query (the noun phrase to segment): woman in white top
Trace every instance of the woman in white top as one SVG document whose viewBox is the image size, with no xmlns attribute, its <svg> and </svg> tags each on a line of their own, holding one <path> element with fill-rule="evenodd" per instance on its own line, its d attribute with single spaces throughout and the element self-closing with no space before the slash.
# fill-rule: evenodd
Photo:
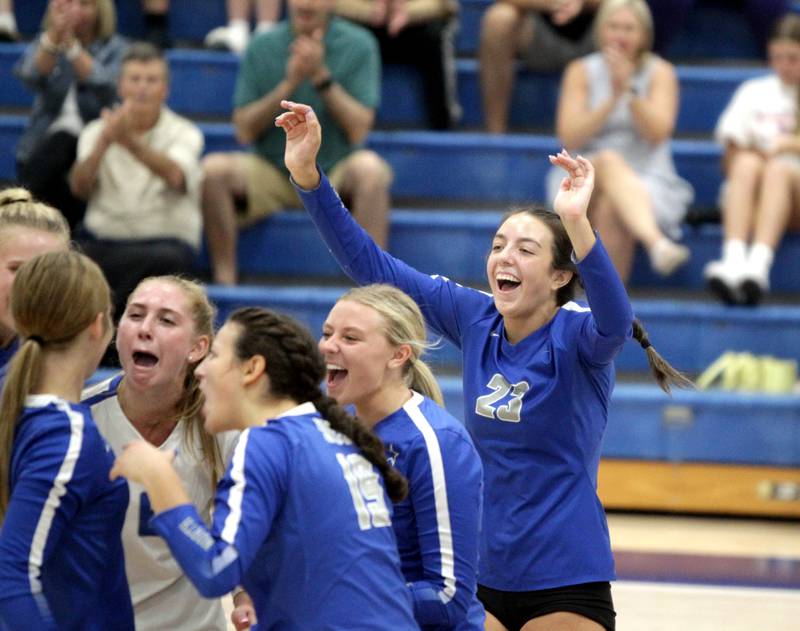
<svg viewBox="0 0 800 631">
<path fill-rule="evenodd" d="M 726 303 L 756 305 L 769 289 L 769 275 L 775 252 L 786 230 L 800 230 L 800 142 L 797 100 L 800 81 L 800 15 L 789 14 L 779 21 L 768 43 L 769 64 L 772 71 L 769 75 L 748 80 L 741 85 L 724 111 L 717 125 L 716 138 L 724 147 L 723 166 L 726 178 L 721 197 L 724 238 L 721 258 L 708 264 L 703 272 L 709 288 Z"/>
<path fill-rule="evenodd" d="M 653 31 L 651 14 L 644 0 L 606 0 L 598 11 L 595 24 L 598 51 L 574 61 L 565 70 L 557 112 L 556 129 L 559 140 L 566 149 L 588 157 L 596 168 L 596 185 L 589 211 L 592 224 L 598 231 L 621 278 L 626 282 L 630 274 L 636 242 L 641 243 L 648 252 L 652 268 L 661 275 L 669 275 L 689 259 L 689 249 L 672 241 L 680 236 L 680 225 L 694 196 L 690 185 L 676 174 L 670 144 L 678 109 L 678 85 L 674 67 L 667 61 L 651 53 Z M 556 197 L 564 173 L 555 166 L 548 175 L 548 194 L 551 201 Z"/>
<path fill-rule="evenodd" d="M 214 310 L 200 284 L 177 277 L 166 276 L 146 278 L 133 292 L 120 319 L 116 340 L 123 373 L 95 386 L 84 393 L 83 400 L 90 405 L 98 428 L 117 455 L 131 441 L 143 439 L 165 451 L 177 453 L 174 465 L 195 506 L 199 508 L 202 517 L 208 521 L 215 488 L 236 440 L 236 433 L 228 433 L 216 438 L 204 431 L 201 410 L 203 399 L 193 370 L 207 354 L 211 342 Z M 142 486 L 130 481 L 130 499 L 122 534 L 127 573 L 138 631 L 223 631 L 227 628 L 220 601 L 201 598 L 171 554 L 167 545 L 148 525 L 153 511 Z"/>
</svg>

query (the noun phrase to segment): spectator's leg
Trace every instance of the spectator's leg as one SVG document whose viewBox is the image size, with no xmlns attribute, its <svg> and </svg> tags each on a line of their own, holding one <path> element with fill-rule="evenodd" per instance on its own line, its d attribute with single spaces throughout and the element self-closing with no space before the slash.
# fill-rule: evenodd
<svg viewBox="0 0 800 631">
<path fill-rule="evenodd" d="M 628 229 L 620 220 L 608 198 L 601 193 L 594 193 L 589 211 L 589 218 L 594 229 L 598 232 L 609 255 L 620 277 L 624 283 L 628 282 L 632 269 L 636 243 Z"/>
<path fill-rule="evenodd" d="M 353 216 L 370 235 L 379 246 L 385 249 L 388 243 L 388 227 L 390 202 L 389 189 L 392 179 L 391 167 L 377 154 L 369 150 L 358 150 L 345 159 L 344 163 L 336 166 L 331 174 L 331 181 L 343 194 L 351 200 L 350 206 Z"/>
<path fill-rule="evenodd" d="M 240 154 L 232 153 L 211 153 L 203 159 L 204 177 L 202 191 L 202 207 L 205 232 L 212 266 L 213 282 L 221 284 L 232 285 L 236 283 L 238 274 L 236 254 L 238 233 L 235 208 L 235 198 L 244 198 L 247 194 L 247 173 L 240 158 Z"/>
<path fill-rule="evenodd" d="M 60 210 L 73 229 L 81 221 L 85 212 L 85 203 L 72 194 L 68 181 L 69 172 L 76 158 L 77 138 L 71 134 L 61 131 L 46 136 L 37 144 L 26 162 L 18 165 L 18 176 L 22 185 L 29 189 L 36 198 Z"/>
<path fill-rule="evenodd" d="M 690 253 L 688 249 L 671 241 L 662 231 L 657 224 L 650 194 L 642 180 L 620 154 L 614 151 L 604 150 L 594 155 L 593 160 L 596 170 L 598 189 L 609 201 L 619 219 L 636 241 L 640 242 L 647 250 L 653 269 L 660 274 L 668 275 L 688 260 Z"/>
<path fill-rule="evenodd" d="M 533 23 L 524 12 L 508 3 L 497 2 L 486 9 L 481 24 L 479 59 L 481 90 L 485 128 L 489 133 L 506 133 L 508 126 L 509 110 L 515 75 L 515 60 L 519 51 L 533 44 Z"/>
<path fill-rule="evenodd" d="M 747 243 L 751 237 L 756 208 L 756 204 L 764 171 L 764 159 L 758 152 L 744 150 L 738 150 L 732 155 L 726 174 L 727 187 L 724 195 L 722 213 L 724 240 L 736 240 Z"/>
<path fill-rule="evenodd" d="M 262 32 L 271 28 L 280 20 L 282 5 L 281 0 L 255 0 L 256 8 L 257 31 Z"/>
<path fill-rule="evenodd" d="M 736 150 L 726 158 L 726 181 L 722 199 L 723 240 L 721 258 L 710 262 L 705 266 L 703 274 L 709 289 L 727 304 L 736 304 L 744 301 L 741 286 L 743 277 L 746 272 L 747 245 L 752 233 L 757 201 L 764 171 L 764 159 L 758 152 L 745 150 Z"/>
<path fill-rule="evenodd" d="M 756 305 L 769 289 L 769 276 L 775 252 L 779 245 L 789 224 L 794 201 L 800 181 L 800 165 L 793 159 L 782 156 L 769 159 L 765 164 L 758 199 L 757 211 L 754 220 L 754 236 L 752 244 L 749 249 L 741 283 L 744 304 Z"/>
<path fill-rule="evenodd" d="M 163 50 L 171 47 L 171 39 L 169 33 L 169 0 L 142 0 L 145 21 L 146 33 L 146 39 Z"/>
</svg>

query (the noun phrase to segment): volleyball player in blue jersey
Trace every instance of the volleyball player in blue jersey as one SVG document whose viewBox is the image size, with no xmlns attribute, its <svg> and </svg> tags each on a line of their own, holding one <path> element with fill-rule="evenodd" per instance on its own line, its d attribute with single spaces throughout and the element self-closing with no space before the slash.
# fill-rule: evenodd
<svg viewBox="0 0 800 631">
<path fill-rule="evenodd" d="M 484 611 L 475 594 L 482 495 L 482 466 L 474 446 L 463 424 L 444 410 L 441 392 L 431 371 L 420 357 L 426 346 L 425 322 L 418 306 L 406 294 L 388 285 L 371 285 L 350 290 L 339 299 L 325 320 L 319 347 L 327 364 L 327 392 L 342 405 L 353 405 L 358 419 L 373 429 L 383 442 L 388 460 L 409 480 L 409 496 L 395 506 L 392 522 L 397 537 L 404 576 L 413 597 L 415 618 L 423 629 L 483 630 Z"/>
<path fill-rule="evenodd" d="M 424 275 L 379 249 L 354 221 L 314 161 L 320 144 L 319 121 L 308 106 L 284 101 L 288 110 L 275 121 L 287 134 L 285 161 L 306 207 L 341 267 L 359 284 L 383 282 L 399 286 L 419 304 L 430 327 L 457 345 L 463 351 L 463 388 L 465 420 L 483 462 L 485 483 L 484 516 L 481 533 L 478 595 L 487 609 L 487 630 L 575 629 L 580 630 L 613 629 L 615 617 L 609 583 L 614 577 L 614 565 L 604 511 L 595 492 L 600 451 L 614 377 L 613 359 L 632 334 L 646 350 L 661 387 L 687 381 L 658 356 L 633 314 L 624 288 L 585 214 L 594 184 L 594 169 L 588 161 L 561 153 L 549 159 L 567 173 L 554 204 L 556 213 L 530 209 L 509 213 L 494 236 L 486 266 L 491 295 L 464 287 L 441 277 Z M 571 301 L 581 276 L 591 310 Z"/>
<path fill-rule="evenodd" d="M 10 308 L 10 298 L 11 288 L 16 272 L 23 263 L 36 255 L 51 251 L 66 250 L 69 244 L 70 234 L 68 223 L 58 210 L 34 200 L 28 190 L 16 187 L 0 191 L 0 383 L 5 375 L 7 364 L 18 348 L 19 344 Z"/>
<path fill-rule="evenodd" d="M 0 405 L 0 630 L 49 629 L 83 631 L 134 630 L 133 612 L 126 578 L 120 533 L 128 500 L 127 484 L 108 481 L 114 455 L 97 430 L 88 407 L 79 403 L 84 380 L 94 372 L 112 336 L 110 290 L 99 268 L 85 256 L 72 252 L 53 252 L 33 258 L 18 270 L 12 289 L 12 312 L 22 344 L 10 364 Z"/>
<path fill-rule="evenodd" d="M 205 399 L 206 428 L 213 433 L 242 428 L 230 467 L 218 487 L 212 527 L 209 531 L 190 502 L 170 462 L 170 456 L 143 441 L 131 443 L 118 458 L 111 475 L 127 477 L 145 486 L 155 515 L 149 524 L 168 542 L 173 554 L 203 596 L 219 596 L 242 584 L 253 600 L 260 624 L 254 628 L 355 630 L 418 629 L 401 571 L 390 515 L 390 499 L 401 500 L 407 492 L 406 480 L 388 465 L 380 440 L 321 392 L 319 385 L 325 374 L 324 363 L 309 333 L 288 317 L 250 307 L 234 312 L 215 338 L 209 355 L 196 370 Z"/>
</svg>

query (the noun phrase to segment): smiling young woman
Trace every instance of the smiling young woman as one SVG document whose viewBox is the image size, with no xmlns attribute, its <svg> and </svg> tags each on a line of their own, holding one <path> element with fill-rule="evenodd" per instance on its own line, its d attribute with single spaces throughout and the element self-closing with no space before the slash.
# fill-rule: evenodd
<svg viewBox="0 0 800 631">
<path fill-rule="evenodd" d="M 657 380 L 668 390 L 671 381 L 686 381 L 658 356 L 634 316 L 623 285 L 586 215 L 594 184 L 594 169 L 590 161 L 561 152 L 549 160 L 565 172 L 552 215 L 536 209 L 511 213 L 498 228 L 486 265 L 492 295 L 464 287 L 445 278 L 420 273 L 381 250 L 355 222 L 315 162 L 321 138 L 318 120 L 310 107 L 284 101 L 287 110 L 275 122 L 286 131 L 285 161 L 305 206 L 340 265 L 359 284 L 387 282 L 403 290 L 419 304 L 430 328 L 462 349 L 465 422 L 483 462 L 485 485 L 479 561 L 479 596 L 487 610 L 487 630 L 549 628 L 614 629 L 614 613 L 609 581 L 614 580 L 614 566 L 604 511 L 596 493 L 597 471 L 609 400 L 614 382 L 614 358 L 632 335 L 646 348 Z M 582 280 L 590 308 L 571 301 L 578 274 Z"/>
<path fill-rule="evenodd" d="M 193 371 L 206 354 L 211 343 L 214 310 L 200 284 L 177 277 L 165 276 L 146 279 L 134 290 L 120 319 L 116 340 L 123 373 L 90 388 L 83 395 L 84 402 L 90 405 L 100 431 L 118 455 L 130 441 L 144 439 L 162 451 L 181 453 L 174 466 L 204 518 L 209 518 L 214 489 L 235 443 L 236 432 L 215 437 L 204 431 L 201 410 L 203 400 Z M 225 628 L 224 614 L 219 600 L 201 599 L 170 553 L 167 544 L 148 526 L 152 511 L 143 486 L 130 482 L 130 497 L 123 534 L 127 571 L 138 629 L 173 629 L 186 631 L 209 628 Z"/>
</svg>

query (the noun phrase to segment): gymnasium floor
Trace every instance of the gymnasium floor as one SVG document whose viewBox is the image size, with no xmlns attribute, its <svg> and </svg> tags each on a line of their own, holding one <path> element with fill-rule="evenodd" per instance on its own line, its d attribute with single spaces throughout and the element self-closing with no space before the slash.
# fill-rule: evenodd
<svg viewBox="0 0 800 631">
<path fill-rule="evenodd" d="M 615 513 L 609 515 L 609 524 L 619 579 L 613 586 L 618 631 L 800 631 L 800 522 L 696 517 L 649 516 Z"/>
<path fill-rule="evenodd" d="M 611 514 L 609 523 L 619 579 L 613 586 L 619 631 L 800 631 L 800 522 Z"/>
</svg>

